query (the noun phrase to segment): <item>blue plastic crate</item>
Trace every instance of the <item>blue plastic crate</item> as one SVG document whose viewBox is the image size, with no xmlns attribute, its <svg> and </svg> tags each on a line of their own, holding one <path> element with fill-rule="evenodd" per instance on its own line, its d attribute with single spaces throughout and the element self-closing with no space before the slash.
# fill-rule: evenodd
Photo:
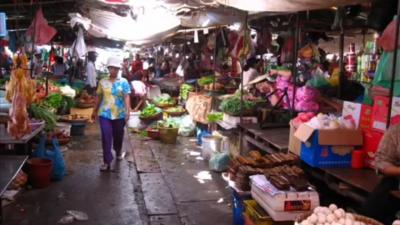
<svg viewBox="0 0 400 225">
<path fill-rule="evenodd" d="M 243 214 L 245 211 L 245 207 L 243 203 L 244 199 L 245 200 L 251 199 L 251 195 L 241 195 L 233 189 L 231 187 L 232 191 L 232 206 L 233 214 L 232 212 L 233 218 L 233 224 L 236 225 L 245 225 L 245 220 L 244 222 Z"/>
<path fill-rule="evenodd" d="M 309 165 L 313 167 L 324 168 L 345 168 L 351 166 L 351 153 L 344 155 L 339 155 L 333 152 L 332 146 L 318 144 L 318 131 L 315 131 L 310 139 L 311 145 L 308 146 L 304 143 L 302 143 L 301 148 L 300 158 Z"/>
</svg>

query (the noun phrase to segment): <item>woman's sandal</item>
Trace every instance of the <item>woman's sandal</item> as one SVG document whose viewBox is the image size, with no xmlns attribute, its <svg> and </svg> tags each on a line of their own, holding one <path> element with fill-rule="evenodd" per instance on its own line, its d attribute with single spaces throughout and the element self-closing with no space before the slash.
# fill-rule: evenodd
<svg viewBox="0 0 400 225">
<path fill-rule="evenodd" d="M 111 166 L 107 164 L 103 164 L 102 166 L 101 164 L 100 171 L 103 172 L 110 172 L 111 170 Z"/>
</svg>

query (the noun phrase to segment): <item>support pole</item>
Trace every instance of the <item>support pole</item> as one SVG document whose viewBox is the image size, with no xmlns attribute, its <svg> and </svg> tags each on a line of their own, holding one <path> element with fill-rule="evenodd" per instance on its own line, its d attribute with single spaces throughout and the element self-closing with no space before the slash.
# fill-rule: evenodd
<svg viewBox="0 0 400 225">
<path fill-rule="evenodd" d="M 387 129 L 390 125 L 391 117 L 391 113 L 393 98 L 394 90 L 395 86 L 396 74 L 396 68 L 397 60 L 398 54 L 397 56 L 398 46 L 399 33 L 400 19 L 399 20 L 400 12 L 400 0 L 398 0 L 397 11 L 396 23 L 395 40 L 395 44 L 394 42 L 395 49 L 393 54 L 392 69 L 390 88 L 389 103 L 387 121 L 387 125 L 386 123 Z"/>
<path fill-rule="evenodd" d="M 342 96 L 342 85 L 345 78 L 344 61 L 344 31 L 341 23 L 341 29 L 339 47 L 339 58 L 340 76 L 339 80 L 338 97 L 341 98 Z"/>
<path fill-rule="evenodd" d="M 243 69 L 240 74 L 240 83 L 241 81 L 240 90 L 240 138 L 239 141 L 240 139 L 239 147 L 240 145 L 239 153 L 242 153 L 243 147 L 243 110 L 243 96 L 244 92 L 243 87 Z M 247 26 L 248 20 L 248 13 L 246 12 L 244 25 L 244 31 L 247 32 L 248 24 Z M 245 38 L 243 38 L 243 41 L 245 41 Z"/>
<path fill-rule="evenodd" d="M 291 112 L 291 116 L 294 117 L 295 115 L 295 99 L 296 95 L 297 75 L 297 68 L 298 50 L 299 46 L 300 28 L 300 13 L 297 13 L 296 16 L 296 22 L 294 32 L 294 45 L 293 52 L 292 71 L 292 78 L 293 86 L 292 103 L 290 108 Z M 290 107 L 290 102 L 289 105 Z"/>
</svg>

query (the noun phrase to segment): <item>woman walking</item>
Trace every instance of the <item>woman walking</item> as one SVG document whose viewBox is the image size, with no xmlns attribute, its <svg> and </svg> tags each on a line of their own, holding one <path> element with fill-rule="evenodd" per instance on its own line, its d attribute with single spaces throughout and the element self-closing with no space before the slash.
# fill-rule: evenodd
<svg viewBox="0 0 400 225">
<path fill-rule="evenodd" d="M 124 135 L 124 127 L 130 115 L 130 94 L 131 90 L 128 81 L 124 78 L 117 76 L 122 66 L 122 60 L 115 57 L 110 57 L 108 60 L 107 65 L 109 72 L 109 77 L 103 79 L 98 83 L 96 105 L 91 118 L 94 119 L 98 116 L 101 130 L 103 154 L 103 164 L 100 169 L 102 171 L 111 171 L 111 163 L 113 159 L 112 148 L 115 150 L 118 160 L 122 160 L 125 154 L 122 150 L 122 146 Z"/>
</svg>

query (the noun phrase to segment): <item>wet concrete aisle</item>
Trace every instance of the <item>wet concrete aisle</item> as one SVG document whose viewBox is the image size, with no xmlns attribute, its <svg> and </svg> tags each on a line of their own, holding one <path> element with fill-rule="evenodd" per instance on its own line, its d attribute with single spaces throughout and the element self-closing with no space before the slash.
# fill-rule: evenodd
<svg viewBox="0 0 400 225">
<path fill-rule="evenodd" d="M 44 189 L 25 190 L 19 193 L 15 202 L 4 208 L 4 225 L 55 225 L 65 214 L 65 210 L 78 210 L 88 213 L 89 221 L 75 222 L 71 224 L 94 225 L 218 225 L 232 224 L 232 212 L 230 204 L 230 193 L 220 174 L 209 172 L 206 163 L 199 158 L 200 150 L 194 143 L 185 138 L 181 138 L 178 145 L 165 145 L 156 141 L 142 140 L 136 135 L 132 134 L 126 135 L 124 146 L 127 153 L 126 159 L 115 165 L 118 171 L 111 173 L 100 173 L 99 168 L 102 161 L 101 143 L 98 126 L 92 124 L 87 127 L 84 137 L 74 137 L 65 154 L 68 175 L 61 182 L 54 182 L 48 187 Z"/>
<path fill-rule="evenodd" d="M 208 171 L 208 164 L 200 158 L 201 149 L 196 146 L 194 142 L 187 138 L 180 138 L 176 145 L 161 144 L 160 142 L 151 140 L 145 141 L 141 141 L 136 135 L 131 135 L 131 142 L 134 147 L 134 156 L 137 168 L 142 185 L 145 203 L 146 208 L 150 219 L 151 225 L 167 225 L 172 224 L 181 225 L 227 225 L 232 224 L 231 195 L 226 183 L 222 179 L 221 174 Z"/>
<path fill-rule="evenodd" d="M 18 194 L 16 202 L 4 208 L 4 225 L 55 225 L 65 214 L 65 210 L 78 210 L 87 213 L 89 217 L 89 221 L 75 222 L 71 224 L 94 225 L 145 225 L 147 220 L 140 194 L 140 188 L 137 175 L 133 163 L 125 160 L 118 165 L 119 171 L 115 173 L 100 173 L 99 168 L 102 161 L 101 142 L 98 126 L 91 123 L 86 129 L 84 137 L 74 137 L 65 154 L 68 175 L 61 182 L 54 182 L 48 187 L 44 189 L 23 191 Z M 128 139 L 126 139 L 124 148 L 131 150 Z"/>
</svg>

